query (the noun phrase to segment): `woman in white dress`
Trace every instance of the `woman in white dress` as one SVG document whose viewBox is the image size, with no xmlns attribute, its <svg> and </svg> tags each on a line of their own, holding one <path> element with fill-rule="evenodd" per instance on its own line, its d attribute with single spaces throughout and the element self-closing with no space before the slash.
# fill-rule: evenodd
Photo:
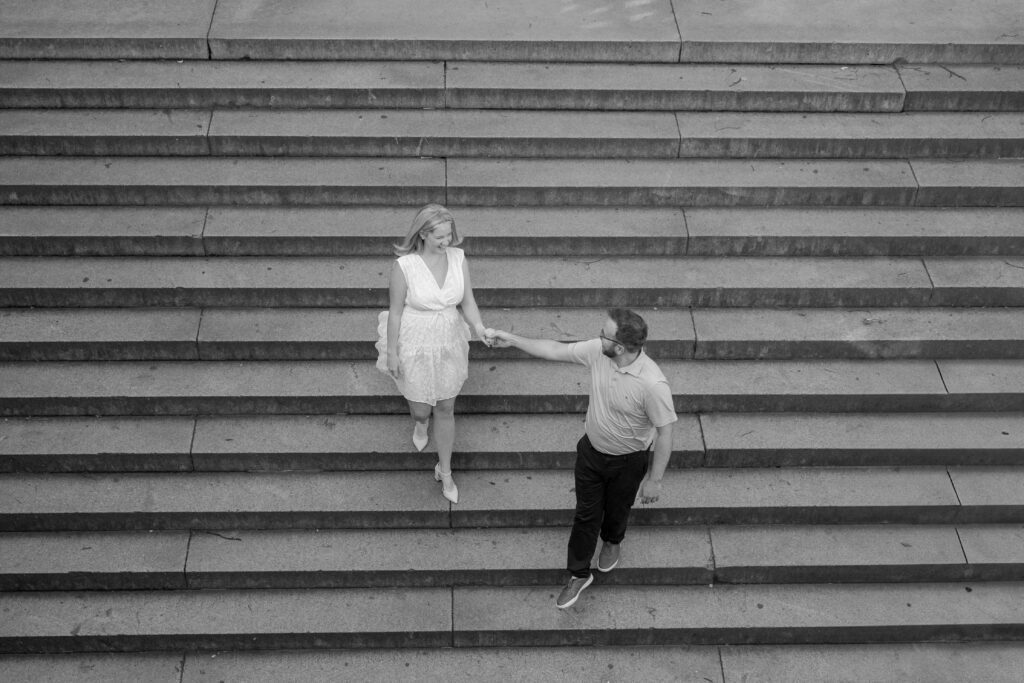
<svg viewBox="0 0 1024 683">
<path fill-rule="evenodd" d="M 473 295 L 468 268 L 463 250 L 454 246 L 461 242 L 451 213 L 441 205 L 429 204 L 418 212 L 404 241 L 395 246 L 396 259 L 390 275 L 390 307 L 379 316 L 377 349 L 378 353 L 377 367 L 392 377 L 408 403 L 414 421 L 413 444 L 422 451 L 428 443 L 428 429 L 431 416 L 439 461 L 435 467 L 435 479 L 441 482 L 444 497 L 454 503 L 458 503 L 458 490 L 452 478 L 451 459 L 454 440 L 454 402 L 468 375 L 468 345 L 471 335 L 469 327 L 457 310 L 458 305 L 480 339 L 488 344 L 491 338 L 483 323 Z"/>
</svg>

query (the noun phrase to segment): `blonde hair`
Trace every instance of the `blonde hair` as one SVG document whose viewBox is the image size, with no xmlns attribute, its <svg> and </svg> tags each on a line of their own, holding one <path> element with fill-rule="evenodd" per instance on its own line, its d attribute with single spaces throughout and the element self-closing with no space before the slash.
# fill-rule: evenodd
<svg viewBox="0 0 1024 683">
<path fill-rule="evenodd" d="M 451 246 L 459 245 L 462 241 L 458 234 L 453 216 L 448 209 L 439 204 L 428 204 L 421 208 L 413 219 L 410 229 L 402 242 L 394 245 L 394 253 L 398 256 L 420 251 L 424 242 L 424 235 L 430 232 L 443 223 L 450 223 L 452 232 Z"/>
</svg>

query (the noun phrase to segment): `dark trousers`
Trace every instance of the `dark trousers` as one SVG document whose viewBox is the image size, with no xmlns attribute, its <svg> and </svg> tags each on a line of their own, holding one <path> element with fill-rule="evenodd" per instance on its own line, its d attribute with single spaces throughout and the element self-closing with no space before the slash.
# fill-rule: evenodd
<svg viewBox="0 0 1024 683">
<path fill-rule="evenodd" d="M 585 434 L 578 442 L 575 476 L 576 507 L 573 525 L 568 544 L 567 568 L 574 577 L 587 577 L 590 573 L 590 566 L 596 547 L 598 536 L 606 543 L 618 544 L 623 540 L 628 523 L 630 511 L 648 466 L 648 449 L 619 456 L 610 456 L 595 450 Z"/>
</svg>

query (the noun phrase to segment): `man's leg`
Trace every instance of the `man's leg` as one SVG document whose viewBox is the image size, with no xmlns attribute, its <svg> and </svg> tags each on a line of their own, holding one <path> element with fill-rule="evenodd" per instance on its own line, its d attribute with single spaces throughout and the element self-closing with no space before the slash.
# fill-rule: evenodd
<svg viewBox="0 0 1024 683">
<path fill-rule="evenodd" d="M 590 575 L 590 566 L 595 551 L 605 505 L 605 479 L 603 475 L 604 456 L 594 451 L 585 435 L 577 445 L 577 459 L 575 467 L 575 480 L 576 508 L 573 525 L 568 544 L 567 559 L 567 569 L 575 577 L 586 577 Z"/>
<path fill-rule="evenodd" d="M 604 513 L 600 536 L 604 543 L 617 544 L 622 542 L 627 528 L 631 508 L 636 498 L 640 484 L 647 471 L 649 455 L 648 451 L 639 451 L 623 457 L 623 463 L 617 474 L 608 482 L 605 497 Z"/>
</svg>

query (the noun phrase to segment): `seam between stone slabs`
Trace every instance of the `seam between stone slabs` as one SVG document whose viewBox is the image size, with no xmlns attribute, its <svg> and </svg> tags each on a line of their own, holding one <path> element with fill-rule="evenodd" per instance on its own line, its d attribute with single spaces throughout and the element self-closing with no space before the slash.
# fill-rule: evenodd
<svg viewBox="0 0 1024 683">
<path fill-rule="evenodd" d="M 895 62 L 891 62 L 889 65 L 894 71 L 900 84 L 903 89 L 903 94 L 900 112 L 903 113 L 907 113 L 906 105 L 909 94 L 909 92 L 905 83 L 902 78 L 902 74 L 898 66 Z"/>
<path fill-rule="evenodd" d="M 693 306 L 687 307 L 687 312 L 690 318 L 691 326 L 694 336 L 694 340 L 691 349 L 691 359 L 696 359 L 697 355 L 698 342 L 696 325 L 695 324 L 695 317 L 693 311 Z"/>
<path fill-rule="evenodd" d="M 207 31 L 206 37 L 207 59 L 213 61 L 212 49 L 210 42 L 210 36 L 212 32 L 212 28 L 218 5 L 219 5 L 219 0 L 215 0 L 213 8 L 211 12 L 210 21 Z"/>
<path fill-rule="evenodd" d="M 188 590 L 192 588 L 190 584 L 190 573 L 188 569 L 188 565 L 190 553 L 191 543 L 195 533 L 191 528 L 189 531 L 189 535 L 186 546 L 186 551 L 182 570 L 183 576 L 183 583 L 186 590 Z"/>
<path fill-rule="evenodd" d="M 196 356 L 197 360 L 201 361 L 204 360 L 202 352 L 202 348 L 200 343 L 201 331 L 205 315 L 206 307 L 200 308 L 199 319 L 197 325 L 195 341 Z M 194 443 L 195 430 L 195 426 L 193 432 L 193 441 Z"/>
<path fill-rule="evenodd" d="M 676 124 L 677 132 L 677 142 L 676 159 L 681 159 L 682 143 L 682 139 L 681 128 L 679 118 L 679 111 L 673 113 L 674 119 Z"/>
<path fill-rule="evenodd" d="M 947 396 L 951 395 L 944 379 L 938 359 L 933 359 L 939 378 L 942 383 Z"/>
<path fill-rule="evenodd" d="M 691 251 L 691 236 L 689 232 L 688 219 L 688 215 L 686 210 L 680 207 L 679 209 L 682 216 L 685 240 L 684 255 L 690 255 Z"/>
<path fill-rule="evenodd" d="M 709 455 L 702 418 L 703 414 L 699 412 L 695 414 L 698 421 L 697 424 L 700 437 L 702 444 L 703 455 L 701 467 L 710 467 L 709 459 Z"/>
<path fill-rule="evenodd" d="M 705 527 L 711 555 L 710 560 L 711 565 L 710 569 L 711 577 L 711 582 L 708 586 L 713 588 L 717 578 L 717 562 L 714 549 L 713 540 L 712 525 L 708 523 Z"/>
<path fill-rule="evenodd" d="M 675 7 L 674 8 L 675 0 L 669 0 L 668 3 L 673 14 L 674 24 L 677 31 L 678 45 L 677 58 L 676 63 L 682 63 L 682 54 L 683 42 L 681 30 L 679 26 L 679 22 Z"/>
<path fill-rule="evenodd" d="M 970 565 L 971 563 L 967 556 L 966 551 L 963 545 L 962 539 L 959 533 L 959 529 L 956 527 L 954 527 L 954 532 L 956 533 L 961 549 L 964 558 L 965 564 Z"/>
<path fill-rule="evenodd" d="M 196 466 L 194 460 L 194 442 L 197 431 L 198 419 L 198 414 L 193 417 L 193 426 L 189 449 L 189 459 L 192 473 L 196 471 Z"/>
<path fill-rule="evenodd" d="M 907 164 L 915 184 L 913 191 L 913 197 L 910 203 L 910 206 L 917 207 L 919 206 L 919 198 L 921 186 L 915 170 L 913 162 L 910 158 L 903 159 Z"/>
<path fill-rule="evenodd" d="M 720 669 L 721 675 L 721 681 L 724 683 L 727 681 L 724 669 L 724 660 L 722 652 L 723 646 L 719 645 L 717 648 L 717 651 Z"/>
<path fill-rule="evenodd" d="M 931 305 L 935 305 L 937 296 L 935 284 L 929 270 L 924 256 L 922 255 L 920 258 L 921 263 L 929 280 L 930 288 L 931 286 L 930 301 Z"/>
<path fill-rule="evenodd" d="M 948 467 L 945 470 L 955 496 L 957 497 L 958 506 L 962 511 L 963 505 L 956 488 L 955 482 Z M 959 539 L 959 533 L 958 536 Z"/>
<path fill-rule="evenodd" d="M 188 651 L 186 650 L 182 652 L 180 667 L 180 674 L 178 683 L 182 683 L 184 682 L 186 662 L 188 658 Z"/>
<path fill-rule="evenodd" d="M 209 111 L 209 117 L 206 123 L 206 129 L 204 135 L 205 148 L 207 157 L 212 157 L 213 153 L 211 144 L 210 135 L 212 128 L 212 124 L 214 116 L 214 109 L 211 107 Z M 207 211 L 210 209 L 207 206 Z M 205 227 L 205 220 L 204 225 Z"/>
<path fill-rule="evenodd" d="M 210 255 L 206 239 L 205 232 L 208 222 L 209 215 L 211 207 L 206 205 L 205 209 L 203 223 L 200 235 L 200 243 L 202 248 L 203 256 L 209 257 Z M 212 119 L 212 111 L 211 113 L 211 121 Z"/>
</svg>

